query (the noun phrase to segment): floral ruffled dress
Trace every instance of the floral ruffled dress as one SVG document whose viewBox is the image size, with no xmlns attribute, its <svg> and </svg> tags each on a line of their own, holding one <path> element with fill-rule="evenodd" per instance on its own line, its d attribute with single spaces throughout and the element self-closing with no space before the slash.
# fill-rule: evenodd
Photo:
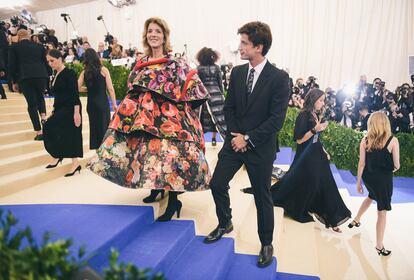
<svg viewBox="0 0 414 280">
<path fill-rule="evenodd" d="M 140 60 L 130 74 L 128 81 L 129 93 L 123 100 L 114 114 L 102 144 L 97 151 L 97 155 L 88 163 L 88 168 L 96 174 L 121 186 L 131 188 L 160 189 L 176 191 L 199 191 L 208 189 L 208 185 L 211 175 L 204 152 L 205 148 L 202 127 L 194 109 L 207 100 L 208 93 L 198 76 L 196 70 L 190 70 L 185 61 L 168 56 L 157 60 L 149 61 L 145 58 Z"/>
</svg>

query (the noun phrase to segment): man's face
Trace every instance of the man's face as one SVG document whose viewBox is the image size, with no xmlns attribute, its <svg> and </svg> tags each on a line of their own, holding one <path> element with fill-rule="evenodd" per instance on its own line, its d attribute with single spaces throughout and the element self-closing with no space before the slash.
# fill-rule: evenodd
<svg viewBox="0 0 414 280">
<path fill-rule="evenodd" d="M 98 52 L 103 52 L 104 50 L 104 44 L 103 43 L 99 43 L 98 46 Z"/>
<path fill-rule="evenodd" d="M 252 42 L 249 39 L 247 34 L 242 33 L 241 35 L 240 33 L 240 41 L 239 48 L 240 56 L 242 60 L 251 60 L 255 58 L 261 54 L 263 46 L 262 45 L 254 46 Z"/>
</svg>

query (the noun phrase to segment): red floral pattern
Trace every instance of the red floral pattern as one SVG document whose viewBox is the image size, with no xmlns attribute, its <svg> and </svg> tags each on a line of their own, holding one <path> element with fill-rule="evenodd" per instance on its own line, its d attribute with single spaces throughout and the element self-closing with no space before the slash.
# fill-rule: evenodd
<svg viewBox="0 0 414 280">
<path fill-rule="evenodd" d="M 130 92 L 122 101 L 114 115 L 104 140 L 95 157 L 88 165 L 93 172 L 124 187 L 137 188 L 161 188 L 178 191 L 194 191 L 207 189 L 210 178 L 210 173 L 204 153 L 205 146 L 202 127 L 194 108 L 200 105 L 208 99 L 207 91 L 196 74 L 190 70 L 183 60 L 174 60 L 169 57 L 154 63 L 140 61 L 131 73 L 129 79 Z"/>
</svg>

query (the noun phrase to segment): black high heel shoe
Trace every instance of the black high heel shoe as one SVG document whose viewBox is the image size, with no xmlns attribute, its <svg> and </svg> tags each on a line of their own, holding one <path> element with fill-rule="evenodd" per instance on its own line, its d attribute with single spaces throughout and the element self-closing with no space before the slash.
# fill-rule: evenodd
<svg viewBox="0 0 414 280">
<path fill-rule="evenodd" d="M 61 164 L 63 160 L 63 158 L 59 158 L 56 164 L 49 164 L 44 168 L 49 169 L 57 167 L 57 166 L 60 162 Z"/>
<path fill-rule="evenodd" d="M 217 144 L 216 138 L 214 136 L 212 139 L 212 146 L 216 146 Z"/>
<path fill-rule="evenodd" d="M 172 206 L 168 205 L 165 213 L 158 218 L 157 221 L 162 222 L 170 221 L 176 211 L 177 213 L 177 218 L 180 218 L 180 213 L 182 206 L 182 202 L 178 200 L 177 200 L 175 204 Z"/>
<path fill-rule="evenodd" d="M 72 176 L 78 171 L 80 175 L 81 166 L 79 165 L 73 172 L 65 174 L 64 177 L 71 177 Z"/>
<path fill-rule="evenodd" d="M 354 219 L 352 222 L 348 224 L 349 229 L 350 228 L 353 228 L 354 226 L 357 227 L 358 227 L 362 224 L 360 222 L 356 222 Z"/>
<path fill-rule="evenodd" d="M 387 256 L 391 254 L 391 251 L 389 250 L 387 250 L 383 247 L 381 250 L 377 248 L 375 248 L 377 251 L 378 255 Z"/>
<path fill-rule="evenodd" d="M 150 203 L 155 202 L 158 195 L 159 194 L 161 194 L 161 200 L 162 198 L 163 200 L 165 191 L 163 189 L 159 190 L 158 189 L 154 189 L 153 191 L 152 189 L 150 195 L 144 198 L 143 201 L 145 203 Z"/>
</svg>

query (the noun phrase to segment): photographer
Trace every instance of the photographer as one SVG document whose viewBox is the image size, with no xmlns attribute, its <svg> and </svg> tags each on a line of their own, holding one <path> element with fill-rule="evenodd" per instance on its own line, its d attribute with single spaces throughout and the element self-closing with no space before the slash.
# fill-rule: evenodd
<svg viewBox="0 0 414 280">
<path fill-rule="evenodd" d="M 389 110 L 387 112 L 388 117 L 390 121 L 392 133 L 397 133 L 401 132 L 408 133 L 410 132 L 409 124 L 410 126 L 410 121 L 408 112 L 405 110 L 400 108 L 395 102 L 391 102 L 389 106 Z"/>
<path fill-rule="evenodd" d="M 368 120 L 371 114 L 369 113 L 369 109 L 367 105 L 363 103 L 362 103 L 359 108 L 359 121 L 356 125 L 356 130 L 361 131 L 367 131 L 368 124 Z"/>
<path fill-rule="evenodd" d="M 316 80 L 317 78 L 313 76 L 309 76 L 307 82 L 306 86 L 304 88 L 304 96 L 303 94 L 302 98 L 306 98 L 305 97 L 309 91 L 316 88 L 317 89 L 319 89 L 319 85 L 316 82 Z"/>
<path fill-rule="evenodd" d="M 337 112 L 337 116 L 336 121 L 340 124 L 346 127 L 350 128 L 354 128 L 355 126 L 355 119 L 353 115 L 353 112 L 355 104 L 353 103 L 353 99 L 348 98 L 348 99 L 343 102 L 341 106 L 341 110 Z"/>
<path fill-rule="evenodd" d="M 291 107 L 295 107 L 301 109 L 303 108 L 304 101 L 301 96 L 299 88 L 295 87 L 293 87 L 292 94 L 288 104 Z"/>
<path fill-rule="evenodd" d="M 336 121 L 337 117 L 336 98 L 336 93 L 331 88 L 327 88 L 325 91 L 326 98 L 325 103 L 325 119 L 329 121 Z"/>
<path fill-rule="evenodd" d="M 397 99 L 397 103 L 399 107 L 409 112 L 409 113 L 413 112 L 413 91 L 409 84 L 407 83 L 403 83 L 396 91 L 396 93 L 398 97 Z"/>
<path fill-rule="evenodd" d="M 382 110 L 387 107 L 387 97 L 390 93 L 385 87 L 385 81 L 381 81 L 373 85 L 376 87 L 376 92 L 375 90 L 374 95 L 372 101 L 371 111 L 377 111 Z"/>
<path fill-rule="evenodd" d="M 59 43 L 57 37 L 55 35 L 55 30 L 53 29 L 47 29 L 45 30 L 47 37 L 47 42 L 52 43 L 54 46 L 54 48 L 58 48 Z"/>
</svg>

